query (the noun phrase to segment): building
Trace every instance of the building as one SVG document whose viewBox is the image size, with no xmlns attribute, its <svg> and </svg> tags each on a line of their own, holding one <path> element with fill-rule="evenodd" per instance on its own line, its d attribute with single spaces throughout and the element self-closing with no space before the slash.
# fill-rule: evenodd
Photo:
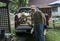
<svg viewBox="0 0 60 41">
<path fill-rule="evenodd" d="M 40 6 L 40 8 L 39 8 L 44 14 L 48 14 L 49 15 L 48 19 L 48 21 L 51 16 L 51 10 L 52 6 Z"/>
<path fill-rule="evenodd" d="M 52 16 L 60 16 L 60 0 L 56 1 L 55 1 L 49 4 L 51 6 L 52 6 L 51 10 Z"/>
</svg>

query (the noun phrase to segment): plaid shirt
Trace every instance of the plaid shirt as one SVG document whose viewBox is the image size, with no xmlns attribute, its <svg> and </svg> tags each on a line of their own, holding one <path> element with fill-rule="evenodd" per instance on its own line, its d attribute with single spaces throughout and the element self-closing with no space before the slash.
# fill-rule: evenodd
<svg viewBox="0 0 60 41">
<path fill-rule="evenodd" d="M 42 22 L 42 16 L 41 12 L 37 11 L 36 12 L 32 12 L 31 16 L 32 18 L 33 23 L 37 25 L 38 24 L 41 22 Z"/>
</svg>

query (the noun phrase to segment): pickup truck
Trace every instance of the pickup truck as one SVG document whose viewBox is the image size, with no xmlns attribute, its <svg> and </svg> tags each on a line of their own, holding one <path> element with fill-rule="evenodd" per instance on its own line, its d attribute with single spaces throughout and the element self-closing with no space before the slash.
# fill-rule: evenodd
<svg viewBox="0 0 60 41">
<path fill-rule="evenodd" d="M 34 31 L 33 29 L 34 29 L 34 23 L 32 22 L 32 19 L 31 19 L 31 8 L 30 7 L 22 7 L 17 10 L 17 12 L 15 13 L 15 31 L 16 33 L 19 33 L 19 32 L 28 32 L 28 33 L 32 33 L 33 34 Z M 44 31 L 45 31 L 45 28 L 44 28 Z M 44 15 L 44 13 L 43 14 Z M 45 21 L 44 22 L 45 22 Z M 44 26 L 45 27 L 45 26 Z"/>
<path fill-rule="evenodd" d="M 30 33 L 32 28 L 31 15 L 30 13 L 31 9 L 30 7 L 20 7 L 15 14 L 15 32 L 17 33 L 21 32 L 19 33 L 23 32 L 27 32 Z"/>
</svg>

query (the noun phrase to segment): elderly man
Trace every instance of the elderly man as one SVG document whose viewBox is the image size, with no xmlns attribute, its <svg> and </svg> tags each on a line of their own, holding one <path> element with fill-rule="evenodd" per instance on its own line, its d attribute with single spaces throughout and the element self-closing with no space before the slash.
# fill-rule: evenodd
<svg viewBox="0 0 60 41">
<path fill-rule="evenodd" d="M 46 24 L 45 20 L 46 22 L 44 14 L 37 8 L 35 7 L 37 6 L 33 5 L 31 7 L 32 12 L 31 10 L 32 23 L 33 25 L 34 23 L 34 34 L 36 41 L 45 41 L 44 33 L 43 28 L 44 30 L 44 24 Z"/>
</svg>

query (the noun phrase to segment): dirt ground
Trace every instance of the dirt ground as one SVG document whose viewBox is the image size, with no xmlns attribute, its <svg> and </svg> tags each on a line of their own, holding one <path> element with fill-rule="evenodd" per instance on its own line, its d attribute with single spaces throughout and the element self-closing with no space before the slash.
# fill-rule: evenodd
<svg viewBox="0 0 60 41">
<path fill-rule="evenodd" d="M 33 35 L 26 33 L 18 33 L 17 37 L 19 37 L 18 40 L 19 41 L 34 41 L 34 39 Z"/>
</svg>

